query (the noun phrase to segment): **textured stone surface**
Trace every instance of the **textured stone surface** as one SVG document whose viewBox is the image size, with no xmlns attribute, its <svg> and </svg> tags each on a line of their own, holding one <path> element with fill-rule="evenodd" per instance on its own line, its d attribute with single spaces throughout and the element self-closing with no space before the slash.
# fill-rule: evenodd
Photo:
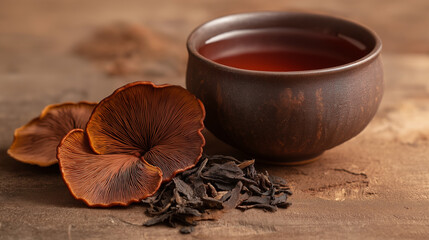
<svg viewBox="0 0 429 240">
<path fill-rule="evenodd" d="M 274 213 L 252 210 L 242 213 L 238 210 L 227 213 L 218 222 L 202 222 L 190 236 L 196 239 L 242 239 L 282 239 L 288 236 L 298 239 L 392 239 L 425 239 L 429 234 L 429 80 L 429 34 L 427 30 L 429 2 L 425 0 L 403 1 L 285 1 L 277 0 L 267 3 L 258 0 L 242 1 L 175 1 L 171 0 L 143 1 L 104 1 L 2 0 L 0 4 L 0 239 L 175 239 L 186 238 L 173 229 L 162 226 L 147 228 L 138 226 L 147 219 L 142 206 L 136 205 L 127 208 L 91 209 L 73 199 L 62 180 L 57 166 L 42 168 L 20 163 L 7 156 L 6 151 L 12 141 L 14 129 L 38 115 L 45 105 L 67 101 L 89 100 L 98 101 L 118 87 L 130 81 L 143 80 L 184 85 L 186 60 L 185 40 L 194 27 L 214 17 L 236 12 L 260 10 L 299 10 L 320 12 L 350 18 L 369 26 L 379 33 L 384 43 L 383 55 L 386 85 L 384 99 L 377 115 L 364 132 L 342 145 L 326 152 L 318 161 L 304 166 L 285 167 L 258 165 L 259 170 L 267 170 L 272 174 L 283 176 L 290 182 L 294 192 L 292 208 Z M 72 50 L 75 45 L 92 34 L 98 28 L 118 21 L 141 25 L 164 39 L 165 47 L 181 60 L 147 61 L 146 69 L 153 69 L 153 73 L 121 77 L 109 77 L 92 63 L 73 54 Z M 244 155 L 217 140 L 206 131 L 208 153 Z"/>
</svg>

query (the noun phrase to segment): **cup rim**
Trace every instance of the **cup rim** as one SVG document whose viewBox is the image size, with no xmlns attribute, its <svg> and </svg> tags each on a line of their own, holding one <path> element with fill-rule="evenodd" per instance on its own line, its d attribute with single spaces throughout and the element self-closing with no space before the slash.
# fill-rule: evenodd
<svg viewBox="0 0 429 240">
<path fill-rule="evenodd" d="M 323 14 L 298 11 L 256 11 L 254 12 L 248 12 L 226 15 L 207 21 L 194 29 L 189 35 L 186 42 L 188 52 L 205 62 L 214 66 L 214 67 L 233 72 L 241 73 L 242 74 L 287 76 L 294 75 L 316 75 L 330 73 L 340 72 L 353 69 L 374 59 L 380 54 L 382 47 L 382 43 L 378 35 L 374 31 L 362 24 L 351 20 L 339 17 Z M 321 17 L 339 21 L 355 25 L 356 27 L 360 28 L 369 33 L 370 36 L 374 39 L 375 43 L 371 51 L 364 56 L 354 61 L 344 64 L 332 67 L 326 68 L 297 71 L 265 71 L 244 69 L 233 67 L 218 63 L 200 54 L 194 43 L 195 39 L 195 36 L 199 30 L 212 24 L 234 18 L 237 20 L 244 17 L 255 17 L 268 14 L 276 14 L 280 16 L 283 15 L 292 14 L 313 17 Z"/>
</svg>

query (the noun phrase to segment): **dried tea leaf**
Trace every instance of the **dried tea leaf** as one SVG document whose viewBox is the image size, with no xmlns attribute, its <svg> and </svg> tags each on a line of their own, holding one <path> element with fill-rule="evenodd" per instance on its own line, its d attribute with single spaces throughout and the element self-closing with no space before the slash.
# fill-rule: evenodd
<svg viewBox="0 0 429 240">
<path fill-rule="evenodd" d="M 223 198 L 227 193 L 228 195 L 228 191 L 219 191 L 216 197 L 214 198 L 218 200 L 219 200 Z"/>
<path fill-rule="evenodd" d="M 220 164 L 214 164 L 206 171 L 202 174 L 202 178 L 208 180 L 224 183 L 230 183 L 236 181 L 237 178 L 245 176 L 243 172 L 237 165 L 232 162 L 226 162 L 228 163 Z"/>
<path fill-rule="evenodd" d="M 195 194 L 195 196 L 200 198 L 207 197 L 206 188 L 202 179 L 200 178 L 196 178 L 198 179 L 194 180 L 193 187 Z"/>
<path fill-rule="evenodd" d="M 277 207 L 282 208 L 287 208 L 291 206 L 293 204 L 289 202 L 283 202 L 285 203 L 280 203 L 276 205 Z"/>
<path fill-rule="evenodd" d="M 238 182 L 238 183 L 235 188 L 231 191 L 231 195 L 229 199 L 224 202 L 223 205 L 225 209 L 230 209 L 234 208 L 238 206 L 240 202 L 239 203 L 240 197 L 240 193 L 243 185 L 242 182 Z"/>
<path fill-rule="evenodd" d="M 264 194 L 262 193 L 260 188 L 254 185 L 250 185 L 248 188 L 253 191 L 253 193 L 260 195 Z"/>
<path fill-rule="evenodd" d="M 238 165 L 239 168 L 242 169 L 243 169 L 253 164 L 254 164 L 255 160 L 247 160 L 249 161 L 245 161 L 239 164 Z"/>
<path fill-rule="evenodd" d="M 276 206 L 280 204 L 286 203 L 287 199 L 287 195 L 286 194 L 282 194 L 280 195 L 276 197 L 275 196 L 271 203 L 272 205 L 276 205 Z"/>
<path fill-rule="evenodd" d="M 222 209 L 223 207 L 223 202 L 217 199 L 209 197 L 203 197 L 202 199 L 205 206 L 210 209 Z"/>
<path fill-rule="evenodd" d="M 201 214 L 198 210 L 188 207 L 178 207 L 176 212 L 179 214 L 194 216 L 201 216 Z"/>
<path fill-rule="evenodd" d="M 267 172 L 263 173 L 258 173 L 255 168 L 253 159 L 243 162 L 239 162 L 236 158 L 219 155 L 214 156 L 204 156 L 197 166 L 178 175 L 168 184 L 163 185 L 156 195 L 142 202 L 149 205 L 147 212 L 149 215 L 157 217 L 156 223 L 162 223 L 172 226 L 179 224 L 186 226 L 195 225 L 197 221 L 218 219 L 225 210 L 236 208 L 243 210 L 254 208 L 259 208 L 265 211 L 276 211 L 278 207 L 285 208 L 291 205 L 287 201 L 287 197 L 291 194 L 290 190 L 285 181 L 280 178 L 269 176 Z M 194 228 L 186 227 L 181 229 L 182 234 L 190 232 Z"/>
<path fill-rule="evenodd" d="M 271 202 L 271 198 L 268 196 L 250 196 L 247 200 L 242 203 L 248 205 L 257 204 L 270 204 Z"/>
<path fill-rule="evenodd" d="M 216 197 L 218 194 L 216 189 L 211 183 L 207 183 L 207 186 L 211 196 L 214 197 Z"/>
<path fill-rule="evenodd" d="M 268 211 L 273 212 L 277 211 L 277 207 L 275 206 L 274 206 L 267 204 L 256 204 L 252 205 L 243 205 L 237 206 L 238 209 L 247 210 L 253 208 L 260 208 Z"/>
<path fill-rule="evenodd" d="M 251 165 L 244 169 L 242 170 L 246 173 L 245 174 L 247 177 L 256 181 L 257 179 L 257 174 L 256 170 L 253 163 L 252 165 L 251 163 Z"/>
<path fill-rule="evenodd" d="M 234 183 L 226 184 L 218 182 L 212 182 L 213 184 L 216 188 L 217 189 L 221 191 L 231 191 L 235 186 L 235 184 Z"/>
<path fill-rule="evenodd" d="M 174 180 L 173 181 L 176 186 L 177 191 L 185 196 L 186 196 L 187 199 L 190 200 L 192 199 L 194 195 L 194 191 L 193 190 L 190 186 L 180 179 L 176 177 L 172 179 Z"/>
<path fill-rule="evenodd" d="M 185 234 L 191 234 L 189 233 L 193 232 L 194 228 L 194 226 L 184 226 L 186 227 L 182 227 L 180 230 L 180 233 Z"/>
<path fill-rule="evenodd" d="M 269 176 L 270 181 L 274 184 L 281 186 L 287 186 L 287 184 L 286 180 L 280 177 L 271 175 L 272 176 Z"/>
</svg>

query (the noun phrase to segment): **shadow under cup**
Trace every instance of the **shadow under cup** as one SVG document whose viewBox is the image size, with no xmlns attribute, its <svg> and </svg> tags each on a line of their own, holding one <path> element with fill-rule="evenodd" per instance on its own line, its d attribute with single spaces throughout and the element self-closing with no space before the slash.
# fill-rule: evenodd
<svg viewBox="0 0 429 240">
<path fill-rule="evenodd" d="M 383 73 L 380 59 L 381 41 L 372 31 L 356 23 L 333 17 L 315 14 L 291 12 L 255 12 L 222 17 L 203 24 L 190 34 L 187 44 L 189 55 L 186 80 L 187 89 L 197 96 L 205 105 L 206 113 L 205 126 L 217 137 L 227 143 L 255 157 L 257 161 L 281 164 L 294 164 L 307 162 L 325 151 L 346 141 L 360 133 L 374 117 L 382 98 L 383 90 Z"/>
</svg>

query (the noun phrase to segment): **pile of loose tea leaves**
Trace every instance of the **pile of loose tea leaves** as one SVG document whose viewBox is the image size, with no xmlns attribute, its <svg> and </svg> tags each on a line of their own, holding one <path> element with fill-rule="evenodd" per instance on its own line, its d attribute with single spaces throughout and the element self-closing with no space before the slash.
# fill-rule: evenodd
<svg viewBox="0 0 429 240">
<path fill-rule="evenodd" d="M 258 173 L 255 169 L 253 160 L 241 162 L 231 156 L 214 155 L 212 156 L 203 156 L 198 165 L 176 176 L 169 182 L 161 186 L 155 195 L 144 200 L 142 202 L 148 205 L 147 214 L 153 218 L 144 223 L 145 226 L 150 226 L 158 224 L 164 224 L 173 227 L 180 225 L 184 226 L 180 229 L 180 233 L 190 233 L 199 220 L 214 220 L 218 218 L 222 211 L 235 208 L 243 210 L 254 208 L 260 208 L 264 210 L 273 212 L 280 208 L 288 208 L 292 203 L 287 202 L 288 198 L 292 193 L 285 180 L 279 177 L 271 176 L 267 173 Z"/>
</svg>

